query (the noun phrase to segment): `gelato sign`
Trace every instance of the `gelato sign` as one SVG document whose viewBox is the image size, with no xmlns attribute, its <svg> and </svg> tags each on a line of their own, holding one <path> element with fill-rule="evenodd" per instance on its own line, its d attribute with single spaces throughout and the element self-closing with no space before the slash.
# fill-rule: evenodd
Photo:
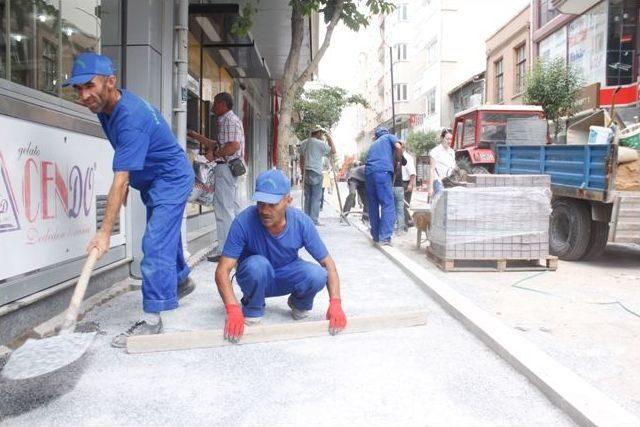
<svg viewBox="0 0 640 427">
<path fill-rule="evenodd" d="M 83 256 L 88 242 L 96 231 L 96 196 L 107 194 L 112 180 L 111 164 L 112 152 L 110 144 L 104 139 L 75 133 L 0 115 L 0 127 L 3 136 L 0 140 L 0 245 L 3 249 L 0 264 L 0 280 Z"/>
</svg>

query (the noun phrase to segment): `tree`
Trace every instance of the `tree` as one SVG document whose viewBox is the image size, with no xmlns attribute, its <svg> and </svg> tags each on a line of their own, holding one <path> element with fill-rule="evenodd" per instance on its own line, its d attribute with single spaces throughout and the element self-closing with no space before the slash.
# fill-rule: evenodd
<svg viewBox="0 0 640 427">
<path fill-rule="evenodd" d="M 330 44 L 334 29 L 339 22 L 343 22 L 351 31 L 358 31 L 369 24 L 373 16 L 383 14 L 390 14 L 395 8 L 394 2 L 386 0 L 290 0 L 289 4 L 291 8 L 291 43 L 284 69 L 277 135 L 280 142 L 278 148 L 278 162 L 282 169 L 289 163 L 289 150 L 288 145 L 294 136 L 290 125 L 296 96 L 303 87 L 305 83 L 311 79 Z M 299 68 L 305 21 L 312 13 L 319 13 L 324 20 L 325 28 L 325 36 L 312 60 L 302 71 Z M 234 31 L 238 33 L 246 32 L 250 29 L 252 16 L 257 10 L 250 1 L 243 9 L 242 17 L 234 26 Z"/>
<path fill-rule="evenodd" d="M 358 104 L 368 108 L 369 104 L 361 95 L 349 95 L 347 91 L 339 87 L 329 86 L 324 86 L 319 88 L 299 92 L 299 95 L 295 101 L 293 109 L 299 115 L 300 119 L 294 126 L 294 130 L 297 137 L 302 140 L 309 136 L 311 128 L 318 125 L 330 130 L 339 120 L 345 107 L 351 105 Z"/>
<path fill-rule="evenodd" d="M 426 155 L 433 148 L 438 144 L 439 133 L 433 130 L 425 131 L 418 130 L 412 132 L 408 135 L 406 143 L 409 150 L 418 156 L 421 155 Z"/>
<path fill-rule="evenodd" d="M 540 59 L 536 61 L 526 77 L 524 99 L 526 104 L 539 105 L 543 108 L 546 118 L 554 123 L 554 138 L 556 141 L 560 128 L 560 121 L 562 117 L 570 117 L 575 111 L 576 102 L 583 85 L 582 79 L 576 70 L 570 66 L 566 66 L 563 58 L 557 58 L 553 60 Z"/>
</svg>

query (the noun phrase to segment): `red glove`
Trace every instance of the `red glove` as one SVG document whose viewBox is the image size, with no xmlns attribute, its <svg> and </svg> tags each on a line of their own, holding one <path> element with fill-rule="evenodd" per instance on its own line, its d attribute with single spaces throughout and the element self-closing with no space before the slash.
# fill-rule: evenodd
<svg viewBox="0 0 640 427">
<path fill-rule="evenodd" d="M 242 336 L 244 331 L 244 317 L 241 309 L 239 305 L 235 304 L 226 304 L 225 307 L 227 316 L 225 324 L 224 333 L 224 338 L 228 340 L 233 343 L 237 343 Z"/>
<path fill-rule="evenodd" d="M 347 321 L 346 317 L 342 309 L 341 304 L 341 300 L 338 298 L 331 298 L 329 307 L 326 315 L 326 319 L 329 320 L 329 331 L 331 335 L 334 335 L 341 331 L 346 327 Z"/>
</svg>

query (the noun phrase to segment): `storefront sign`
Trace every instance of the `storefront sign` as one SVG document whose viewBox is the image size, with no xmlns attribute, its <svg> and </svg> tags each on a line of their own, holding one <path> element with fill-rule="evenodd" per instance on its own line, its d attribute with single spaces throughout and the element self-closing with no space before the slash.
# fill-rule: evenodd
<svg viewBox="0 0 640 427">
<path fill-rule="evenodd" d="M 575 111 L 579 112 L 581 111 L 593 109 L 600 107 L 600 83 L 593 83 L 582 88 L 582 89 L 576 100 Z"/>
<path fill-rule="evenodd" d="M 89 241 L 96 231 L 96 195 L 107 195 L 112 179 L 111 165 L 113 154 L 112 148 L 106 140 L 33 123 L 5 116 L 0 116 L 0 129 L 3 136 L 0 141 L 0 244 L 2 255 L 0 261 L 0 280 L 83 256 Z M 124 232 L 111 238 L 112 247 L 124 243 Z"/>
</svg>

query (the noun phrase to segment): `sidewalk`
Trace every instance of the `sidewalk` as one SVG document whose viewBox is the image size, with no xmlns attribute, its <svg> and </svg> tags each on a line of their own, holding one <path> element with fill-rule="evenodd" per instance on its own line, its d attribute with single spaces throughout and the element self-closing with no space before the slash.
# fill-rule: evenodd
<svg viewBox="0 0 640 427">
<path fill-rule="evenodd" d="M 633 413 L 640 416 L 640 362 L 638 346 L 640 339 L 640 248 L 636 245 L 609 245 L 604 255 L 596 261 L 576 262 L 560 261 L 556 272 L 443 272 L 425 256 L 425 243 L 419 251 L 416 247 L 416 231 L 413 227 L 408 233 L 394 240 L 394 246 L 431 273 L 445 281 L 451 288 L 470 299 L 482 309 L 495 315 L 521 335 Z M 414 192 L 411 206 L 418 207 L 426 205 L 426 192 Z"/>
<path fill-rule="evenodd" d="M 343 306 L 348 316 L 382 313 L 405 309 L 425 308 L 430 313 L 426 326 L 351 335 L 178 352 L 131 355 L 108 346 L 112 337 L 129 326 L 140 309 L 140 293 L 131 292 L 118 297 L 89 314 L 84 322 L 94 322 L 102 330 L 86 359 L 49 382 L 25 388 L 6 383 L 0 384 L 0 414 L 13 417 L 3 421 L 7 425 L 149 425 L 153 424 L 246 425 L 486 425 L 572 425 L 571 421 L 533 386 L 441 309 L 356 229 L 340 224 L 338 218 L 327 216 L 329 210 L 325 207 L 319 230 L 338 266 L 342 284 Z M 213 280 L 213 264 L 205 262 L 196 266 L 192 274 L 199 288 L 186 298 L 178 310 L 163 316 L 167 331 L 224 327 L 224 310 Z M 292 322 L 284 297 L 268 300 L 264 324 Z M 328 306 L 326 289 L 317 297 L 311 320 L 322 320 Z"/>
</svg>

